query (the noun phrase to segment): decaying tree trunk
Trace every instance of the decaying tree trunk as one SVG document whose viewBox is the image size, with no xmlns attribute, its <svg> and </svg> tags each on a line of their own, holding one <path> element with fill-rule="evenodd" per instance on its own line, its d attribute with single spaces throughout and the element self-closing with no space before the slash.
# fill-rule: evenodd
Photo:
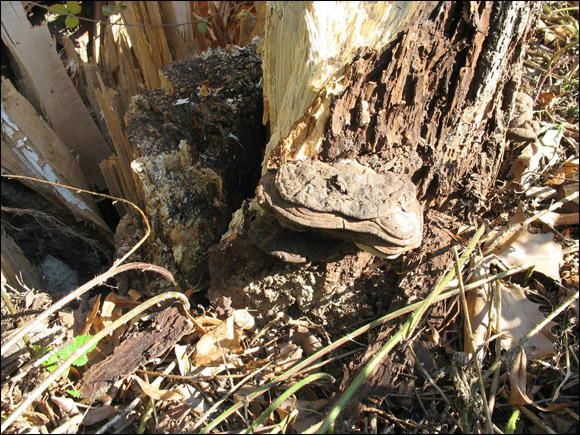
<svg viewBox="0 0 580 435">
<path fill-rule="evenodd" d="M 280 9 L 298 7 L 288 5 L 268 6 L 264 52 L 265 118 L 270 120 L 272 135 L 263 164 L 263 173 L 294 161 L 308 159 L 332 162 L 342 159 L 353 159 L 381 173 L 388 171 L 412 179 L 424 211 L 423 243 L 421 247 L 394 260 L 381 261 L 364 251 L 347 254 L 335 261 L 314 261 L 303 264 L 289 264 L 264 254 L 250 239 L 252 221 L 264 212 L 251 201 L 239 211 L 227 237 L 209 253 L 210 279 L 209 299 L 221 307 L 256 308 L 257 317 L 269 318 L 281 310 L 294 316 L 306 315 L 326 325 L 331 330 L 351 324 L 426 296 L 451 261 L 452 235 L 461 223 L 470 223 L 483 207 L 486 194 L 493 186 L 502 161 L 505 143 L 505 130 L 518 86 L 525 36 L 541 6 L 529 3 L 441 2 L 422 2 L 418 8 L 409 12 L 401 27 L 393 27 L 390 38 L 365 48 L 343 47 L 341 53 L 354 53 L 350 63 L 329 50 L 324 58 L 314 42 L 333 21 L 310 3 L 294 14 L 280 14 Z M 353 401 L 357 406 L 346 407 L 336 430 L 348 431 L 364 404 L 381 401 L 392 388 L 392 374 L 404 368 L 410 358 L 393 353 L 386 359 Z M 305 46 L 283 47 L 272 41 L 280 41 L 273 29 L 283 33 L 292 20 L 300 21 L 299 29 L 312 32 Z M 295 69 L 309 70 L 314 62 L 334 71 L 319 79 L 317 88 L 309 81 L 291 80 L 305 76 Z M 384 329 L 364 357 L 346 372 L 344 384 L 380 347 L 391 329 Z M 269 70 L 272 66 L 279 69 L 284 47 L 291 53 L 291 71 Z M 268 83 L 272 80 L 286 79 L 285 83 Z M 352 31 L 352 23 L 345 22 L 344 27 Z M 429 344 L 419 343 L 422 350 Z M 292 88 L 295 83 L 305 88 Z"/>
<path fill-rule="evenodd" d="M 270 140 L 262 154 L 263 134 L 255 115 L 260 82 L 258 64 L 249 50 L 210 53 L 195 60 L 182 61 L 165 68 L 162 89 L 145 93 L 134 101 L 127 132 L 134 149 L 134 167 L 153 228 L 149 259 L 172 270 L 186 287 L 198 282 L 209 248 L 210 300 L 221 307 L 251 307 L 265 320 L 281 310 L 297 313 L 309 312 L 325 322 L 353 323 L 394 302 L 423 296 L 449 262 L 450 228 L 468 220 L 492 186 L 503 156 L 505 115 L 509 114 L 517 84 L 523 37 L 538 6 L 526 3 L 362 3 L 279 3 L 267 4 L 263 56 L 264 120 L 270 122 Z M 379 173 L 389 172 L 413 182 L 424 211 L 423 246 L 383 265 L 394 270 L 371 285 L 375 292 L 361 289 L 375 257 L 364 251 L 347 249 L 339 259 L 290 264 L 264 253 L 247 235 L 253 220 L 264 213 L 252 197 L 258 176 L 256 162 L 263 154 L 262 175 L 292 161 L 353 159 Z M 258 232 L 268 235 L 268 223 Z M 245 198 L 242 207 L 229 219 Z M 216 245 L 229 224 L 229 230 Z"/>
<path fill-rule="evenodd" d="M 503 157 L 505 132 L 517 89 L 525 36 L 541 5 L 522 2 L 344 2 L 272 2 L 267 4 L 263 47 L 264 121 L 269 122 L 270 139 L 262 155 L 263 137 L 254 118 L 256 105 L 244 111 L 240 101 L 254 101 L 260 81 L 246 61 L 254 55 L 248 50 L 209 55 L 167 68 L 162 90 L 152 91 L 135 100 L 128 133 L 138 155 L 134 166 L 146 197 L 148 214 L 153 218 L 153 260 L 175 272 L 185 285 L 195 284 L 207 257 L 210 279 L 209 300 L 219 308 L 251 308 L 258 321 L 265 322 L 281 311 L 293 317 L 306 315 L 334 332 L 426 295 L 451 261 L 452 234 L 461 223 L 470 223 L 496 178 Z M 420 247 L 393 259 L 377 259 L 373 253 L 343 244 L 330 254 L 317 249 L 295 256 L 294 243 L 324 245 L 329 234 L 302 231 L 306 228 L 280 228 L 280 222 L 260 207 L 253 194 L 259 176 L 255 158 L 262 160 L 262 176 L 269 176 L 291 162 L 313 160 L 334 163 L 342 159 L 354 160 L 379 174 L 394 173 L 393 179 L 411 179 L 423 210 L 423 240 Z M 407 360 L 393 353 L 372 378 L 361 396 L 380 401 L 389 390 L 392 370 L 404 368 Z M 348 422 L 357 417 L 360 408 L 350 407 L 337 428 L 348 430 Z M 263 250 L 255 240 L 264 238 L 286 247 Z M 365 360 L 365 356 L 345 375 L 345 382 Z M 390 333 L 386 329 L 378 334 L 376 346 Z M 189 77 L 183 82 L 179 70 L 189 68 Z M 229 231 L 219 240 L 229 221 Z"/>
<path fill-rule="evenodd" d="M 334 161 L 344 158 L 354 159 L 380 172 L 389 171 L 410 178 L 417 187 L 417 193 L 426 213 L 422 247 L 398 260 L 398 270 L 414 270 L 413 274 L 387 280 L 398 284 L 402 291 L 394 294 L 385 287 L 377 297 L 387 306 L 392 296 L 399 300 L 422 296 L 448 263 L 449 253 L 436 260 L 452 241 L 444 228 L 469 218 L 494 182 L 503 155 L 505 115 L 509 112 L 518 83 L 517 66 L 521 63 L 522 41 L 536 6 L 528 4 L 454 3 L 427 2 L 405 15 L 404 28 L 392 27 L 391 39 L 373 45 L 377 49 L 341 47 L 340 53 L 354 53 L 352 63 L 332 65 L 334 73 L 315 78 L 319 91 L 315 93 L 311 82 L 298 80 L 306 75 L 300 68 L 318 73 L 312 65 L 331 64 L 333 52 L 327 52 L 328 59 L 322 58 L 315 41 L 309 40 L 301 51 L 294 45 L 286 76 L 278 70 L 270 71 L 268 67 L 280 68 L 284 62 L 272 63 L 284 49 L 273 29 L 283 33 L 288 21 L 295 22 L 300 12 L 280 14 L 278 8 L 297 8 L 289 5 L 269 5 L 264 46 L 264 78 L 266 108 L 273 134 L 267 148 L 263 171 L 274 169 L 286 162 L 307 159 Z M 246 235 L 251 221 L 258 213 L 252 202 L 244 210 L 227 238 L 210 253 L 211 288 L 210 299 L 218 304 L 235 307 L 250 304 L 267 317 L 282 309 L 297 306 L 303 311 L 315 312 L 327 321 L 331 312 L 344 323 L 344 316 L 350 313 L 356 317 L 377 301 L 355 298 L 356 281 L 374 258 L 360 252 L 331 263 L 316 262 L 301 266 L 288 265 L 262 257 Z M 318 28 L 332 28 L 328 17 L 309 4 L 301 10 L 305 30 L 319 36 Z M 289 117 L 301 113 L 285 135 L 279 134 Z M 265 77 L 285 79 L 285 84 L 270 83 Z M 305 89 L 287 89 L 296 82 Z"/>
</svg>

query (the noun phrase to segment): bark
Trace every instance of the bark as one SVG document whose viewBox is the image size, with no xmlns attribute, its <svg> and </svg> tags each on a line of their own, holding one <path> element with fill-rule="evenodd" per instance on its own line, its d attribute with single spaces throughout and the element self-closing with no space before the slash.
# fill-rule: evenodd
<svg viewBox="0 0 580 435">
<path fill-rule="evenodd" d="M 445 246 L 439 246 L 439 226 L 452 227 L 469 220 L 480 207 L 488 189 L 492 187 L 503 156 L 505 129 L 504 116 L 508 116 L 518 82 L 524 36 L 537 6 L 525 3 L 506 4 L 476 3 L 477 11 L 469 9 L 469 4 L 424 2 L 405 23 L 395 37 L 380 49 L 360 49 L 346 69 L 335 68 L 343 77 L 340 86 L 343 90 L 335 98 L 337 78 L 332 76 L 316 96 L 311 97 L 312 88 L 283 93 L 286 100 L 292 95 L 292 107 L 309 104 L 282 139 L 268 144 L 263 172 L 285 162 L 308 158 L 331 161 L 343 158 L 355 159 L 379 171 L 390 171 L 410 177 L 417 187 L 418 196 L 425 210 L 424 246 L 396 263 L 401 270 L 414 270 L 413 274 L 404 277 L 395 298 L 403 300 L 410 296 L 421 297 L 448 262 L 449 253 L 436 264 L 432 263 Z M 299 299 L 301 309 L 317 310 L 323 300 L 327 305 L 319 314 L 327 316 L 330 287 L 351 288 L 360 275 L 343 273 L 350 278 L 336 285 L 326 272 L 328 263 L 308 264 L 299 270 L 311 270 L 308 302 L 299 286 L 292 284 L 296 267 L 263 259 L 264 268 L 258 278 L 228 265 L 242 260 L 250 244 L 246 233 L 252 220 L 260 213 L 251 202 L 240 214 L 227 237 L 210 254 L 210 270 L 214 270 L 209 296 L 214 303 L 237 308 L 248 299 L 266 317 L 295 304 Z M 270 129 L 278 134 L 291 114 L 279 104 L 280 94 L 270 95 L 281 87 L 269 84 L 264 79 L 267 118 L 276 123 Z M 264 77 L 270 77 L 281 72 L 267 70 L 276 53 L 269 53 L 269 26 L 267 20 L 264 59 Z M 344 265 L 333 263 L 333 269 L 348 270 L 354 259 L 349 256 Z M 271 276 L 282 277 L 272 289 Z M 312 62 L 311 50 L 306 50 L 307 63 Z M 293 70 L 290 74 L 302 78 L 300 73 Z M 290 294 L 284 290 L 288 286 L 294 289 Z M 293 68 L 304 63 L 295 60 Z"/>
<path fill-rule="evenodd" d="M 58 135 L 60 139 L 78 158 L 78 162 L 88 183 L 102 190 L 105 186 L 104 180 L 99 170 L 97 163 L 112 154 L 101 133 L 71 82 L 54 46 L 54 42 L 45 23 L 35 27 L 31 25 L 20 2 L 2 2 L 2 39 L 9 51 L 13 61 L 12 67 L 17 71 L 20 79 L 17 85 L 24 95 L 43 116 Z"/>
</svg>

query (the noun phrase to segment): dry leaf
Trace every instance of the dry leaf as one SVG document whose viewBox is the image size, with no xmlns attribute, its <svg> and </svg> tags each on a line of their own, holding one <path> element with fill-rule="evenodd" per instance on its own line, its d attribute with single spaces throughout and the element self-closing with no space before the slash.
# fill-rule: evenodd
<svg viewBox="0 0 580 435">
<path fill-rule="evenodd" d="M 539 305 L 528 300 L 521 288 L 514 284 L 502 286 L 502 303 L 501 322 L 502 332 L 507 332 L 508 336 L 502 338 L 502 347 L 506 349 L 510 349 L 514 343 L 518 341 L 545 319 L 544 316 L 539 309 Z M 533 360 L 538 360 L 546 357 L 554 353 L 554 338 L 549 329 L 557 323 L 551 322 L 543 329 L 523 344 L 529 358 Z"/>
<path fill-rule="evenodd" d="M 500 324 L 502 335 L 501 344 L 504 349 L 510 349 L 514 343 L 518 341 L 537 325 L 544 320 L 544 316 L 539 309 L 539 305 L 528 300 L 521 288 L 516 285 L 506 285 L 499 280 L 495 289 L 500 289 L 502 298 Z M 492 303 L 490 293 L 492 287 L 488 285 L 470 292 L 467 297 L 468 313 L 471 325 L 475 348 L 479 348 L 488 339 L 488 328 L 491 328 L 492 333 L 498 333 L 495 320 L 497 316 L 496 305 Z M 529 358 L 533 360 L 541 359 L 554 353 L 554 338 L 549 329 L 556 324 L 552 321 L 544 329 L 523 344 Z M 474 273 L 470 280 L 472 282 L 485 278 L 493 259 L 487 258 L 480 262 L 479 268 L 474 268 Z M 464 346 L 465 352 L 470 352 L 468 335 L 466 332 Z M 490 312 L 493 320 L 490 327 Z"/>
<path fill-rule="evenodd" d="M 563 226 L 578 225 L 580 222 L 580 213 L 566 213 L 548 212 L 540 217 L 538 220 L 545 224 L 551 225 L 555 227 L 559 226 Z"/>
<path fill-rule="evenodd" d="M 526 395 L 527 388 L 526 384 L 527 376 L 527 360 L 525 351 L 522 349 L 515 358 L 509 375 L 510 383 L 510 403 L 513 405 L 523 405 L 528 404 L 533 401 Z"/>
<path fill-rule="evenodd" d="M 91 326 L 92 326 L 97 316 L 100 304 L 101 294 L 98 294 L 94 303 L 91 311 L 88 316 L 87 316 L 85 321 L 85 325 L 82 331 L 81 335 L 85 335 L 89 334 Z"/>
<path fill-rule="evenodd" d="M 511 267 L 527 263 L 533 261 L 536 263 L 535 271 L 539 272 L 560 282 L 559 268 L 562 261 L 562 249 L 561 245 L 553 241 L 553 237 L 551 233 L 543 234 L 531 234 L 527 230 L 523 230 L 518 233 L 516 237 L 511 239 L 509 245 L 504 247 L 497 255 L 507 266 Z"/>
<path fill-rule="evenodd" d="M 178 366 L 179 371 L 182 376 L 186 375 L 192 370 L 191 364 L 188 358 L 188 346 L 176 344 L 174 347 L 174 351 L 176 355 L 176 359 Z"/>
<path fill-rule="evenodd" d="M 209 91 L 206 84 L 204 82 L 200 87 L 199 92 L 202 97 L 206 97 L 209 96 Z"/>
<path fill-rule="evenodd" d="M 556 198 L 558 194 L 555 188 L 547 186 L 533 186 L 526 190 L 525 194 L 529 197 L 534 199 L 534 203 L 538 204 L 538 203 L 552 199 Z"/>
<path fill-rule="evenodd" d="M 142 293 L 136 290 L 132 289 L 128 291 L 127 294 L 132 301 L 136 302 L 140 301 L 139 300 L 143 295 Z"/>
<path fill-rule="evenodd" d="M 61 411 L 63 415 L 72 416 L 80 413 L 80 412 L 75 401 L 69 398 L 55 396 L 51 396 L 51 400 L 58 406 Z"/>
<path fill-rule="evenodd" d="M 176 387 L 176 391 L 177 391 L 183 396 L 184 402 L 191 409 L 197 412 L 202 413 L 207 412 L 210 408 L 212 404 L 208 404 L 203 394 L 191 384 L 184 384 Z"/>
<path fill-rule="evenodd" d="M 466 297 L 467 301 L 468 314 L 470 321 L 473 338 L 473 346 L 477 349 L 486 341 L 488 328 L 490 321 L 491 291 L 491 286 L 486 284 L 468 293 Z M 479 260 L 476 265 L 472 267 L 472 274 L 468 282 L 474 282 L 488 277 L 490 266 L 495 260 L 489 256 Z M 464 351 L 467 353 L 472 353 L 471 345 L 467 329 L 464 334 Z M 464 327 L 467 328 L 467 322 L 464 322 Z"/>
<path fill-rule="evenodd" d="M 106 419 L 110 419 L 120 411 L 117 408 L 117 407 L 109 405 L 103 405 L 98 407 L 92 406 L 86 413 L 83 420 L 83 424 L 86 426 L 90 426 Z"/>
<path fill-rule="evenodd" d="M 295 364 L 303 358 L 303 349 L 300 347 L 292 343 L 285 343 L 280 345 L 279 352 L 275 360 L 276 362 L 276 372 L 278 372 L 286 370 Z"/>
<path fill-rule="evenodd" d="M 302 348 L 306 356 L 312 355 L 323 347 L 321 341 L 307 328 L 302 326 L 298 326 L 296 330 L 292 329 L 290 332 L 290 341 L 295 344 Z"/>
<path fill-rule="evenodd" d="M 115 321 L 119 317 L 122 315 L 121 310 L 115 310 L 116 306 L 116 296 L 114 293 L 110 293 L 105 299 L 102 306 L 101 313 L 100 317 L 102 321 L 104 326 L 106 327 Z"/>
<path fill-rule="evenodd" d="M 155 386 L 148 383 L 142 379 L 137 376 L 132 376 L 138 383 L 144 393 L 148 396 L 156 400 L 166 401 L 175 400 L 183 400 L 183 396 L 178 392 L 170 390 L 166 390 L 160 389 Z"/>
<path fill-rule="evenodd" d="M 527 392 L 527 359 L 526 352 L 522 349 L 514 359 L 512 368 L 509 375 L 510 381 L 510 403 L 513 405 L 531 405 L 543 412 L 549 412 L 558 410 L 564 408 L 569 407 L 570 403 L 553 403 L 547 406 L 540 406 L 533 401 L 532 397 L 541 389 L 541 385 L 534 385 L 531 389 L 530 393 Z"/>
<path fill-rule="evenodd" d="M 236 310 L 233 315 L 229 317 L 207 334 L 200 338 L 193 353 L 192 360 L 193 365 L 198 366 L 207 366 L 219 364 L 223 362 L 223 355 L 227 355 L 228 351 L 234 353 L 241 351 L 240 339 L 243 333 L 242 330 L 254 326 L 254 318 L 245 310 Z"/>
<path fill-rule="evenodd" d="M 514 178 L 514 182 L 521 184 L 525 190 L 534 185 L 539 173 L 557 157 L 560 142 L 563 131 L 553 124 L 542 123 L 543 134 L 539 139 L 531 142 L 523 149 L 521 153 L 512 164 L 511 174 Z M 543 163 L 546 159 L 548 163 Z"/>
</svg>

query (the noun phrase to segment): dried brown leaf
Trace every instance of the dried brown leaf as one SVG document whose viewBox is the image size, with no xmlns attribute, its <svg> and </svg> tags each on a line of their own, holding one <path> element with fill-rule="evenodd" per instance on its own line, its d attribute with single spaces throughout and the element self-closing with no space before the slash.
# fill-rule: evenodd
<svg viewBox="0 0 580 435">
<path fill-rule="evenodd" d="M 183 400 L 183 396 L 178 392 L 170 390 L 164 390 L 150 384 L 137 376 L 132 377 L 137 381 L 143 392 L 148 396 L 156 400 L 166 401 L 177 400 Z"/>
<path fill-rule="evenodd" d="M 539 305 L 528 300 L 520 286 L 513 284 L 502 286 L 502 305 L 501 320 L 502 332 L 507 332 L 507 336 L 502 337 L 502 347 L 505 349 L 510 349 L 514 343 L 518 341 L 523 337 L 531 330 L 544 320 L 544 316 L 539 309 Z M 554 337 L 550 331 L 551 327 L 555 325 L 554 321 L 550 323 L 538 333 L 523 344 L 529 358 L 533 360 L 538 360 L 546 357 L 554 353 Z"/>
<path fill-rule="evenodd" d="M 511 239 L 509 245 L 503 247 L 498 256 L 505 264 L 511 267 L 527 263 L 532 261 L 536 263 L 535 271 L 539 272 L 560 282 L 560 275 L 559 270 L 562 259 L 562 249 L 561 245 L 553 241 L 553 236 L 551 233 L 541 234 L 531 234 L 527 230 L 523 230 L 518 233 L 516 237 Z"/>
<path fill-rule="evenodd" d="M 554 226 L 554 227 L 561 226 L 578 225 L 580 222 L 580 213 L 566 213 L 548 212 L 540 217 L 539 219 L 542 223 Z"/>
<path fill-rule="evenodd" d="M 100 304 L 101 294 L 98 294 L 91 311 L 87 317 L 85 321 L 85 325 L 82 332 L 82 335 L 87 335 L 90 331 L 90 329 L 94 322 L 97 317 Z"/>
<path fill-rule="evenodd" d="M 119 412 L 117 408 L 113 406 L 109 405 L 104 405 L 98 407 L 92 406 L 87 412 L 83 420 L 83 424 L 86 426 L 92 425 L 104 420 L 109 419 Z"/>
<path fill-rule="evenodd" d="M 240 342 L 243 330 L 253 326 L 253 317 L 245 310 L 236 310 L 233 315 L 229 317 L 207 334 L 200 338 L 192 357 L 192 363 L 196 366 L 207 366 L 219 364 L 223 362 L 223 356 L 229 352 L 234 353 L 242 350 Z"/>
<path fill-rule="evenodd" d="M 527 378 L 527 360 L 525 351 L 522 348 L 518 355 L 514 359 L 512 367 L 509 374 L 510 384 L 510 403 L 513 405 L 522 405 L 529 404 L 533 401 L 526 395 L 527 388 L 526 384 Z"/>
</svg>

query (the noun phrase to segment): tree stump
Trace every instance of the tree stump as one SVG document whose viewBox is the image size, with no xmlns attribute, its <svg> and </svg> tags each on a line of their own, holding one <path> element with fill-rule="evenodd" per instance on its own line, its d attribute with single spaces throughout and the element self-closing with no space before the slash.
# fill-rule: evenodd
<svg viewBox="0 0 580 435">
<path fill-rule="evenodd" d="M 275 170 L 285 163 L 306 159 L 334 162 L 343 159 L 353 159 L 381 173 L 391 172 L 410 179 L 417 188 L 417 196 L 424 209 L 425 221 L 422 247 L 384 266 L 391 269 L 391 277 L 375 296 L 361 289 L 357 281 L 366 279 L 364 272 L 372 275 L 372 257 L 363 252 L 352 253 L 335 262 L 314 262 L 301 266 L 287 264 L 261 255 L 248 236 L 252 220 L 262 213 L 254 203 L 246 204 L 238 220 L 240 224 L 210 252 L 210 270 L 212 278 L 209 294 L 210 300 L 219 305 L 240 308 L 249 304 L 266 318 L 278 311 L 299 307 L 298 311 L 316 313 L 326 322 L 333 322 L 332 317 L 344 326 L 347 313 L 353 314 L 352 323 L 370 312 L 360 307 L 388 306 L 392 297 L 401 302 L 424 296 L 450 260 L 451 229 L 468 220 L 482 207 L 487 190 L 493 186 L 504 153 L 506 116 L 510 116 L 522 53 L 522 43 L 537 6 L 530 5 L 441 3 L 427 2 L 422 4 L 395 38 L 380 50 L 361 49 L 343 72 L 346 77 L 342 93 L 331 99 L 328 87 L 321 90 L 287 134 L 275 144 L 269 144 L 264 170 Z M 399 277 L 397 273 L 410 270 L 414 272 Z M 266 38 L 265 57 L 268 51 Z"/>
<path fill-rule="evenodd" d="M 282 312 L 291 317 L 305 316 L 324 325 L 330 333 L 344 332 L 350 326 L 426 296 L 451 261 L 455 230 L 463 223 L 472 223 L 477 212 L 485 208 L 485 195 L 493 187 L 505 150 L 505 135 L 517 90 L 526 34 L 542 5 L 537 3 L 431 2 L 392 4 L 388 2 L 363 3 L 346 13 L 351 4 L 334 5 L 337 13 L 328 13 L 326 2 L 278 3 L 267 3 L 263 52 L 264 118 L 269 124 L 271 135 L 264 154 L 258 143 L 264 144 L 263 130 L 241 137 L 242 126 L 254 125 L 257 103 L 247 110 L 212 110 L 219 94 L 228 102 L 225 89 L 242 83 L 248 68 L 238 63 L 227 77 L 220 75 L 220 67 L 210 55 L 211 73 L 200 61 L 189 64 L 197 78 L 182 86 L 178 80 L 168 79 L 162 91 L 153 91 L 135 100 L 128 136 L 140 154 L 134 166 L 148 202 L 146 208 L 154 223 L 153 256 L 156 262 L 178 272 L 178 279 L 193 284 L 195 272 L 204 262 L 206 250 L 210 279 L 208 299 L 223 309 L 251 308 L 259 324 Z M 393 258 L 377 258 L 361 240 L 346 240 L 330 252 L 322 249 L 302 250 L 304 246 L 329 244 L 328 233 L 291 226 L 268 213 L 252 197 L 259 178 L 258 157 L 262 162 L 262 179 L 276 175 L 282 166 L 301 161 L 317 161 L 334 164 L 344 159 L 355 161 L 380 175 L 412 181 L 423 213 L 422 241 L 419 247 Z M 393 370 L 403 370 L 410 358 L 394 351 L 383 363 L 340 418 L 336 430 L 348 431 L 365 403 L 382 400 L 392 388 Z M 367 354 L 347 369 L 344 384 L 379 348 L 392 329 L 392 325 L 380 332 Z M 220 238 L 233 211 L 242 203 L 231 219 L 228 232 Z M 259 79 L 253 71 L 249 82 L 255 87 Z M 285 244 L 287 249 L 271 248 L 270 242 Z M 429 349 L 429 345 L 420 341 L 416 351 Z M 337 177 L 329 183 L 335 188 L 342 186 Z M 436 308 L 431 313 L 435 327 L 438 321 Z M 230 65 L 227 54 L 220 59 Z M 233 72 L 241 69 L 242 79 Z M 215 139 L 208 148 L 205 141 Z M 176 106 L 183 99 L 189 103 Z"/>
<path fill-rule="evenodd" d="M 217 242 L 228 227 L 232 212 L 236 210 L 244 199 L 251 196 L 260 174 L 260 163 L 266 141 L 265 128 L 261 125 L 262 101 L 260 59 L 252 48 L 231 47 L 229 51 L 210 49 L 201 56 L 172 63 L 161 70 L 163 88 L 145 91 L 133 99 L 128 118 L 127 136 L 134 147 L 133 168 L 152 230 L 148 243 L 147 259 L 170 270 L 184 286 L 194 286 L 204 274 L 206 251 Z"/>
<path fill-rule="evenodd" d="M 393 260 L 378 259 L 364 251 L 349 252 L 337 260 L 309 262 L 301 265 L 285 262 L 263 252 L 251 241 L 252 222 L 264 213 L 253 201 L 245 203 L 228 235 L 209 252 L 210 281 L 209 299 L 222 307 L 256 308 L 257 318 L 269 319 L 280 310 L 292 316 L 306 315 L 312 320 L 326 325 L 327 331 L 336 332 L 367 318 L 374 317 L 426 296 L 452 260 L 453 235 L 461 224 L 473 223 L 477 213 L 485 209 L 486 194 L 494 185 L 504 154 L 506 129 L 515 100 L 526 35 L 542 5 L 527 3 L 423 2 L 393 39 L 380 48 L 361 48 L 347 65 L 323 87 L 287 132 L 268 145 L 262 171 L 275 173 L 284 165 L 305 159 L 332 163 L 344 159 L 354 160 L 380 173 L 393 173 L 412 180 L 424 212 L 423 240 L 420 247 Z M 407 366 L 410 357 L 392 352 L 354 398 L 337 422 L 337 431 L 349 431 L 365 403 L 380 402 L 392 388 L 393 373 Z M 390 326 L 379 333 L 376 341 L 361 359 L 346 370 L 343 387 L 381 346 L 394 326 Z M 276 57 L 268 49 L 269 38 L 266 31 L 264 57 Z M 439 321 L 436 307 L 431 313 L 433 326 Z M 428 343 L 420 341 L 416 349 L 431 349 Z M 275 99 L 264 90 L 266 101 Z M 265 76 L 272 75 L 265 62 Z M 296 64 L 309 62 L 294 58 Z M 340 93 L 335 89 L 340 81 Z"/>
</svg>

